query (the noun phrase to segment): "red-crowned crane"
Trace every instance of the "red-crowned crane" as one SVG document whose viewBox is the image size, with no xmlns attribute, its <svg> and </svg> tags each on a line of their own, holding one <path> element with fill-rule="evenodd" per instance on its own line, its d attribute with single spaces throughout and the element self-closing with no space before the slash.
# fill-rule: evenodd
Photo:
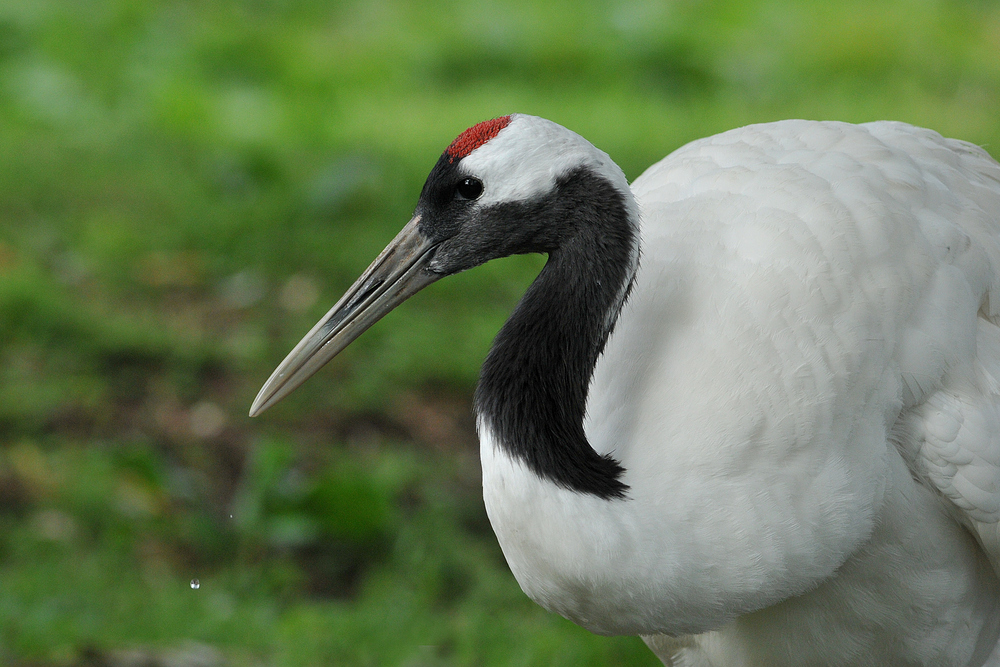
<svg viewBox="0 0 1000 667">
<path fill-rule="evenodd" d="M 511 570 L 528 597 L 597 634 L 640 634 L 666 665 L 940 665 L 977 667 L 1000 662 L 1000 165 L 979 147 L 905 124 L 787 121 L 746 127 L 687 144 L 650 168 L 630 186 L 617 164 L 580 136 L 543 118 L 515 114 L 480 123 L 461 134 L 441 155 L 423 187 L 413 218 L 327 315 L 298 344 L 263 386 L 250 411 L 255 416 L 289 393 L 388 311 L 437 279 L 516 253 L 548 253 L 548 261 L 497 335 L 484 364 L 475 397 L 486 509 Z"/>
</svg>

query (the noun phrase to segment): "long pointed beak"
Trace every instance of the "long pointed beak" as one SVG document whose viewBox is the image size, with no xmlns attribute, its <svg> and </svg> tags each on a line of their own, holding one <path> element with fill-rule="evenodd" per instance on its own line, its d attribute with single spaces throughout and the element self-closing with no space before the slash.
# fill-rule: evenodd
<svg viewBox="0 0 1000 667">
<path fill-rule="evenodd" d="M 436 246 L 418 231 L 419 216 L 415 216 L 400 232 L 325 316 L 318 322 L 292 350 L 264 384 L 253 402 L 249 413 L 251 417 L 256 416 L 292 392 L 372 325 L 399 304 L 440 277 L 426 268 Z"/>
</svg>

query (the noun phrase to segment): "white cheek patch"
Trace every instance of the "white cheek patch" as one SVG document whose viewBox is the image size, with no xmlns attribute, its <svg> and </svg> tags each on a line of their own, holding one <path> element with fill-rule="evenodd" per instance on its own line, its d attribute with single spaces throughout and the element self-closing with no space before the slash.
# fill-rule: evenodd
<svg viewBox="0 0 1000 667">
<path fill-rule="evenodd" d="M 479 178 L 484 183 L 484 193 L 476 202 L 484 206 L 504 202 L 525 201 L 547 194 L 553 190 L 559 177 L 579 167 L 587 167 L 605 178 L 627 195 L 626 200 L 632 202 L 631 192 L 625 175 L 606 153 L 602 152 L 582 137 L 551 121 L 538 117 L 514 114 L 507 125 L 484 144 L 471 151 L 459 164 L 461 173 Z"/>
</svg>

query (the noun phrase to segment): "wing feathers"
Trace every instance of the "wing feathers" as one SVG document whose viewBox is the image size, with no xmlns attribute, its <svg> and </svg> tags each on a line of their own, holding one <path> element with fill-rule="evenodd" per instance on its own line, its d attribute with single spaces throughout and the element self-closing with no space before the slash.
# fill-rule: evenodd
<svg viewBox="0 0 1000 667">
<path fill-rule="evenodd" d="M 977 359 L 973 364 L 974 372 L 963 382 L 953 381 L 931 395 L 921 404 L 904 414 L 901 419 L 908 422 L 903 430 L 912 436 L 915 453 L 912 464 L 918 477 L 938 491 L 954 509 L 958 519 L 969 528 L 981 543 L 996 571 L 1000 572 L 1000 444 L 1000 414 L 996 380 L 980 359 L 989 360 L 988 365 L 995 366 L 1000 356 L 1000 333 L 996 326 L 982 318 L 978 318 Z"/>
</svg>

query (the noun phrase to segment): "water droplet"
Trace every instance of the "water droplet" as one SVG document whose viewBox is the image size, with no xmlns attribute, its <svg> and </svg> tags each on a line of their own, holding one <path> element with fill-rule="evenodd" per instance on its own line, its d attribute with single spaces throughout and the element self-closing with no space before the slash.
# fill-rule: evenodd
<svg viewBox="0 0 1000 667">
<path fill-rule="evenodd" d="M 196 578 L 191 580 L 190 585 L 192 589 L 199 589 L 200 587 L 200 583 L 199 579 Z"/>
</svg>

